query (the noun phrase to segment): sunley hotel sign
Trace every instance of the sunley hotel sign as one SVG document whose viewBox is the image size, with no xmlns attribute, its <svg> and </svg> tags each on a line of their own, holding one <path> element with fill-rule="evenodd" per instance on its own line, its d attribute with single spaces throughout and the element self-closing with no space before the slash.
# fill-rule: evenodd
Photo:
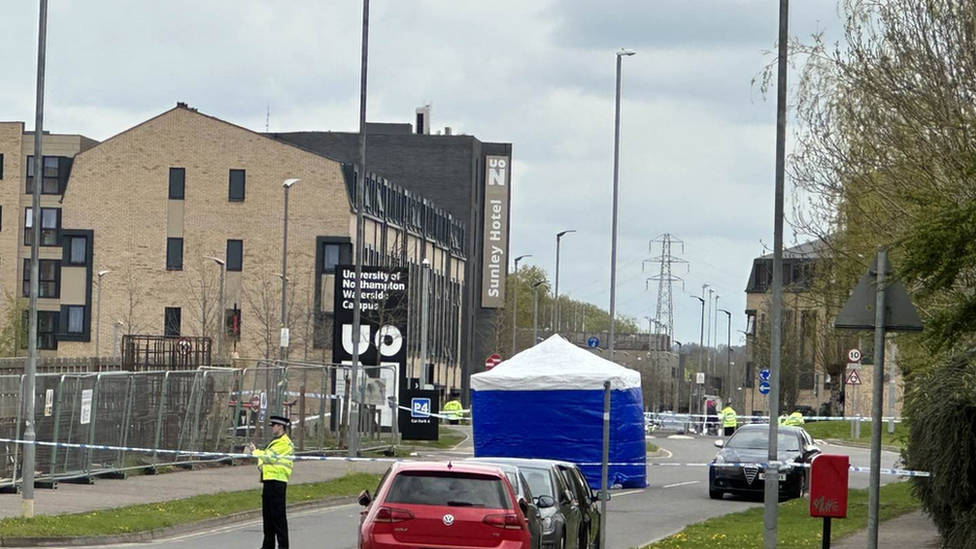
<svg viewBox="0 0 976 549">
<path fill-rule="evenodd" d="M 503 308 L 505 304 L 505 279 L 507 268 L 509 202 L 510 158 L 506 156 L 486 156 L 484 235 L 483 249 L 482 308 Z"/>
</svg>

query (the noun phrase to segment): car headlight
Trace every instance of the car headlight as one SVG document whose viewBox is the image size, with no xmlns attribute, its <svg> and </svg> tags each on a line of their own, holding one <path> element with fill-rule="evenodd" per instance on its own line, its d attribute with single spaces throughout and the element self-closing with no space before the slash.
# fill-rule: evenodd
<svg viewBox="0 0 976 549">
<path fill-rule="evenodd" d="M 555 522 L 552 517 L 544 517 L 542 523 L 543 533 L 548 534 L 552 533 L 555 529 Z"/>
<path fill-rule="evenodd" d="M 724 457 L 720 454 L 719 454 L 714 458 L 713 463 L 720 464 L 725 463 L 726 461 Z"/>
</svg>

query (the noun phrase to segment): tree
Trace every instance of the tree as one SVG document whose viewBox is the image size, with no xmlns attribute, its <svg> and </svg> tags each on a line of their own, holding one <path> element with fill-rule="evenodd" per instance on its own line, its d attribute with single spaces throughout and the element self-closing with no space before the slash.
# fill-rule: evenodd
<svg viewBox="0 0 976 549">
<path fill-rule="evenodd" d="M 23 355 L 28 336 L 24 325 L 23 318 L 28 306 L 27 300 L 16 296 L 10 292 L 6 292 L 3 297 L 4 303 L 4 311 L 2 328 L 0 328 L 0 357 L 14 357 Z"/>
<path fill-rule="evenodd" d="M 219 267 L 210 260 L 202 258 L 196 262 L 192 262 L 187 265 L 186 273 L 182 278 L 185 298 L 192 321 L 191 325 L 198 326 L 197 334 L 201 337 L 209 337 L 216 342 L 222 323 L 223 314 L 219 309 L 219 297 L 220 272 Z"/>
</svg>

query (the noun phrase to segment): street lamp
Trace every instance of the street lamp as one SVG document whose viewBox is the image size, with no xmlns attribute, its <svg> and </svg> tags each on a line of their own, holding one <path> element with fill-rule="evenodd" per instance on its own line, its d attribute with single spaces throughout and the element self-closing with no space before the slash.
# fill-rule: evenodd
<svg viewBox="0 0 976 549">
<path fill-rule="evenodd" d="M 212 260 L 219 266 L 220 270 L 218 297 L 218 356 L 223 356 L 224 348 L 224 336 L 226 329 L 225 322 L 224 285 L 226 264 L 225 260 L 216 257 L 208 256 L 204 256 L 204 259 L 208 259 Z"/>
<path fill-rule="evenodd" d="M 283 234 L 282 267 L 281 278 L 282 282 L 281 301 L 281 324 L 280 347 L 280 360 L 283 361 L 287 358 L 287 349 L 289 341 L 289 334 L 287 324 L 287 284 L 288 280 L 287 273 L 287 254 L 288 232 L 288 215 L 289 193 L 291 187 L 300 181 L 300 179 L 290 178 L 283 181 L 284 197 Z"/>
<path fill-rule="evenodd" d="M 539 286 L 544 285 L 546 281 L 542 280 L 535 283 L 532 286 L 534 297 L 533 329 L 533 341 L 532 346 L 538 343 L 538 290 Z"/>
<path fill-rule="evenodd" d="M 562 231 L 556 234 L 556 257 L 554 298 L 555 302 L 555 331 L 559 332 L 561 323 L 560 322 L 559 284 L 560 274 L 560 248 L 561 238 L 567 234 L 578 232 L 572 229 Z"/>
<path fill-rule="evenodd" d="M 111 272 L 110 270 L 102 270 L 97 273 L 97 302 L 95 344 L 95 353 L 96 357 L 100 357 L 100 316 L 101 300 L 102 278 Z M 37 184 L 36 180 L 34 184 Z"/>
<path fill-rule="evenodd" d="M 530 254 L 518 256 L 514 260 L 514 266 L 515 288 L 513 299 L 513 317 L 512 321 L 513 325 L 512 330 L 512 349 L 511 356 L 515 355 L 517 351 L 517 338 L 518 310 L 518 298 L 520 291 L 520 283 L 518 277 L 518 268 L 520 260 L 522 260 L 533 256 Z"/>
<path fill-rule="evenodd" d="M 680 360 L 682 344 L 680 341 L 672 340 L 672 343 L 678 346 L 677 360 L 675 369 L 674 382 L 674 392 L 672 400 L 673 412 L 678 414 L 679 388 L 678 370 L 680 369 Z"/>
<path fill-rule="evenodd" d="M 615 318 L 617 238 L 618 211 L 619 151 L 621 87 L 622 57 L 636 55 L 635 51 L 621 48 L 616 54 L 616 84 L 615 107 L 614 153 L 613 170 L 612 217 L 611 267 L 610 269 L 609 342 L 608 346 L 610 359 L 613 360 L 615 345 Z M 600 538 L 600 546 L 605 548 L 605 525 L 605 498 L 603 498 L 602 507 Z M 600 488 L 605 493 L 605 487 Z"/>
<path fill-rule="evenodd" d="M 700 372 L 702 369 L 702 352 L 704 349 L 704 332 L 705 310 L 705 290 L 708 286 L 708 284 L 703 284 L 702 289 L 702 296 L 691 296 L 695 299 L 699 300 L 701 303 L 701 317 L 700 340 L 698 366 Z M 697 381 L 689 380 L 693 384 L 690 388 L 689 401 L 689 414 L 694 414 L 694 386 Z"/>
<path fill-rule="evenodd" d="M 731 388 L 731 357 L 732 353 L 731 344 L 731 312 L 725 309 L 718 309 L 719 312 L 724 312 L 727 316 L 728 329 L 727 352 L 727 361 L 726 390 L 727 399 L 730 400 L 732 395 Z"/>
</svg>

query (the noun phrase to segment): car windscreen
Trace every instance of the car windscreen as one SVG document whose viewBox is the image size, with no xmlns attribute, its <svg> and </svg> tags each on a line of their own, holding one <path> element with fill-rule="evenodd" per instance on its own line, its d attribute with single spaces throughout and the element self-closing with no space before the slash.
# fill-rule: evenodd
<svg viewBox="0 0 976 549">
<path fill-rule="evenodd" d="M 522 472 L 534 497 L 546 496 L 555 497 L 549 470 L 544 468 L 530 468 L 520 467 Z"/>
<path fill-rule="evenodd" d="M 386 503 L 441 506 L 474 507 L 496 509 L 511 509 L 511 502 L 501 478 L 472 474 L 443 472 L 405 471 L 396 476 L 385 499 Z"/>
<path fill-rule="evenodd" d="M 738 430 L 727 443 L 725 447 L 733 449 L 764 449 L 768 448 L 769 436 L 768 430 L 762 429 Z M 793 432 L 788 433 L 778 433 L 777 439 L 779 451 L 799 451 L 799 439 Z"/>
</svg>

